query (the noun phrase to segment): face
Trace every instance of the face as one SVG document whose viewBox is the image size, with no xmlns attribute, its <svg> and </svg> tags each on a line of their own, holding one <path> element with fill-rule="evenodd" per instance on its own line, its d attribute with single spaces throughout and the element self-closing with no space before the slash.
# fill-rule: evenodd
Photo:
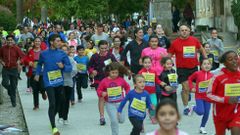
<svg viewBox="0 0 240 135">
<path fill-rule="evenodd" d="M 37 37 L 34 41 L 34 47 L 40 47 L 41 43 L 41 40 L 38 38 Z"/>
<path fill-rule="evenodd" d="M 152 49 L 156 49 L 158 46 L 158 38 L 151 38 L 149 42 L 149 44 Z"/>
<path fill-rule="evenodd" d="M 143 31 L 144 30 L 140 30 L 135 34 L 136 38 L 141 39 L 143 39 L 143 34 L 144 36 Z"/>
<path fill-rule="evenodd" d="M 204 48 L 206 52 L 206 53 L 210 53 L 210 45 L 208 44 L 206 44 Z"/>
<path fill-rule="evenodd" d="M 80 56 L 84 56 L 84 49 L 79 49 L 78 52 L 79 57 Z"/>
<path fill-rule="evenodd" d="M 145 86 L 145 79 L 141 77 L 139 77 L 136 79 L 136 83 L 133 85 L 138 89 L 143 90 Z"/>
<path fill-rule="evenodd" d="M 117 78 L 119 74 L 119 71 L 117 70 L 112 70 L 109 72 L 109 76 L 113 79 Z"/>
<path fill-rule="evenodd" d="M 68 53 L 68 48 L 66 47 L 62 47 L 62 49 L 67 55 Z"/>
<path fill-rule="evenodd" d="M 149 28 L 147 32 L 149 34 L 147 35 L 152 35 L 153 31 L 152 28 Z"/>
<path fill-rule="evenodd" d="M 237 71 L 238 69 L 238 63 L 237 65 L 238 58 L 237 54 L 232 52 L 233 53 L 229 53 L 226 58 L 226 60 L 224 64 L 228 70 L 229 69 L 231 71 Z"/>
<path fill-rule="evenodd" d="M 168 59 L 164 65 L 164 66 L 167 70 L 171 70 L 173 66 L 173 64 L 172 60 Z"/>
<path fill-rule="evenodd" d="M 210 71 L 212 67 L 212 65 L 209 59 L 205 60 L 204 60 L 201 66 L 202 70 L 206 71 Z"/>
<path fill-rule="evenodd" d="M 99 47 L 100 54 L 101 53 L 107 53 L 108 49 L 108 45 L 106 44 L 102 45 Z"/>
<path fill-rule="evenodd" d="M 115 38 L 114 41 L 114 47 L 119 47 L 121 43 L 121 40 L 119 38 Z"/>
<path fill-rule="evenodd" d="M 187 26 L 183 25 L 180 27 L 180 37 L 184 39 L 188 38 L 190 34 L 190 30 Z"/>
<path fill-rule="evenodd" d="M 14 43 L 14 39 L 11 37 L 10 37 L 6 40 L 7 44 L 7 45 L 12 46 Z"/>
<path fill-rule="evenodd" d="M 61 45 L 61 39 L 59 37 L 57 38 L 52 42 L 51 40 L 51 45 L 55 48 L 59 48 Z"/>
<path fill-rule="evenodd" d="M 92 44 L 90 40 L 88 43 L 87 41 L 87 48 L 92 48 L 93 45 Z"/>
<path fill-rule="evenodd" d="M 144 68 L 149 69 L 150 69 L 152 63 L 150 59 L 148 58 L 144 60 L 143 63 Z"/>
<path fill-rule="evenodd" d="M 59 32 L 63 31 L 62 30 L 61 26 L 59 25 L 56 26 L 56 31 Z"/>
<path fill-rule="evenodd" d="M 218 34 L 216 30 L 213 30 L 211 34 L 212 38 L 217 38 Z"/>
<path fill-rule="evenodd" d="M 103 31 L 103 27 L 97 27 L 97 29 L 98 33 L 102 33 Z"/>
<path fill-rule="evenodd" d="M 163 106 L 158 110 L 157 114 L 157 118 L 156 118 L 161 128 L 165 130 L 172 130 L 176 128 L 177 123 L 179 119 L 176 109 L 170 105 L 165 105 Z"/>
<path fill-rule="evenodd" d="M 72 32 L 69 36 L 70 39 L 74 39 L 75 36 Z"/>
<path fill-rule="evenodd" d="M 70 48 L 70 52 L 75 54 L 75 49 L 76 48 L 72 47 Z"/>
</svg>

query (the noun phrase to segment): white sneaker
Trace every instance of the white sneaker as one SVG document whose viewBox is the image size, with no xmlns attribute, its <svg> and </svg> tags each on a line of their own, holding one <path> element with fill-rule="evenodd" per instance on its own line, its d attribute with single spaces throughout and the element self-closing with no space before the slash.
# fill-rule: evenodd
<svg viewBox="0 0 240 135">
<path fill-rule="evenodd" d="M 69 125 L 69 121 L 67 120 L 63 120 L 63 124 L 65 125 Z"/>
<path fill-rule="evenodd" d="M 63 118 L 59 118 L 58 121 L 59 124 L 64 124 L 64 122 Z"/>
<path fill-rule="evenodd" d="M 191 116 L 192 115 L 194 110 L 193 110 L 195 106 L 196 105 L 192 105 L 189 109 L 188 116 Z"/>
<path fill-rule="evenodd" d="M 207 133 L 204 127 L 200 127 L 199 133 L 200 132 L 202 134 L 207 134 Z"/>
</svg>

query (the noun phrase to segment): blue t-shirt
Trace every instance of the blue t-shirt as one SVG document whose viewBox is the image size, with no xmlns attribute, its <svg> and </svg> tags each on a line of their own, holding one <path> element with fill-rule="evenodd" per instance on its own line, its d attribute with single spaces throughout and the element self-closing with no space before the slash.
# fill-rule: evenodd
<svg viewBox="0 0 240 135">
<path fill-rule="evenodd" d="M 79 73 L 83 74 L 87 74 L 87 66 L 89 62 L 89 60 L 88 56 L 80 56 L 82 57 L 78 56 L 75 56 L 74 59 L 76 61 L 77 65 L 78 72 L 80 70 L 82 71 Z"/>
<path fill-rule="evenodd" d="M 150 97 L 147 91 L 144 90 L 143 92 L 139 93 L 137 93 L 135 89 L 134 89 L 130 91 L 122 101 L 117 111 L 121 113 L 123 108 L 125 105 L 127 101 L 129 101 L 128 112 L 128 116 L 131 117 L 135 117 L 140 120 L 144 120 L 146 116 L 146 108 L 151 109 L 151 102 Z"/>
</svg>

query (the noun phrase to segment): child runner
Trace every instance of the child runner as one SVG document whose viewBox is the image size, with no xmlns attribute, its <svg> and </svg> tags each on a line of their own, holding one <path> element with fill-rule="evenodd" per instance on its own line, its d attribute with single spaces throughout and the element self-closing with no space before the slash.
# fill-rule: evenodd
<svg viewBox="0 0 240 135">
<path fill-rule="evenodd" d="M 144 90 L 145 90 L 149 93 L 151 101 L 151 102 L 155 107 L 157 104 L 156 87 L 156 84 L 158 84 L 163 87 L 167 86 L 165 85 L 167 84 L 159 80 L 155 71 L 151 69 L 150 70 L 152 63 L 151 58 L 148 56 L 144 56 L 142 59 L 143 67 L 139 72 L 139 74 L 142 74 L 144 76 L 145 80 L 145 86 Z M 153 124 L 156 124 L 155 116 L 154 113 L 155 113 L 154 111 L 150 111 L 150 118 Z M 169 88 L 171 87 L 169 87 L 169 86 L 165 88 L 169 90 Z"/>
<path fill-rule="evenodd" d="M 97 91 L 99 97 L 103 97 L 105 100 L 106 109 L 110 119 L 111 123 L 111 125 L 112 135 L 119 135 L 119 129 L 118 122 L 122 124 L 125 120 L 125 112 L 122 112 L 120 116 L 118 118 L 117 113 L 117 108 L 119 107 L 120 103 L 128 92 L 129 92 L 130 88 L 129 84 L 120 76 L 127 75 L 129 73 L 127 69 L 123 70 L 124 68 L 120 63 L 114 62 L 112 63 L 106 67 L 106 72 L 108 73 L 108 77 L 104 78 L 100 83 L 98 88 Z"/>
<path fill-rule="evenodd" d="M 88 56 L 85 56 L 84 53 L 85 50 L 83 46 L 77 46 L 77 50 L 78 56 L 75 56 L 74 59 L 75 60 L 77 64 L 77 68 L 78 72 L 75 78 L 76 78 L 77 91 L 78 97 L 78 102 L 81 102 L 83 97 L 82 94 L 82 90 L 80 89 L 84 88 L 84 89 L 88 87 L 88 77 L 87 66 L 89 62 L 89 60 Z"/>
<path fill-rule="evenodd" d="M 211 66 L 212 64 L 210 59 L 203 59 L 201 62 L 201 68 L 202 70 L 196 72 L 189 76 L 188 81 L 190 89 L 190 91 L 194 92 L 195 94 L 196 106 L 192 106 L 189 110 L 189 115 L 191 115 L 193 111 L 197 113 L 199 115 L 203 115 L 201 123 L 199 132 L 202 134 L 207 134 L 206 129 L 205 131 L 205 126 L 207 122 L 209 117 L 209 113 L 211 105 L 206 95 L 206 92 L 208 88 L 210 80 L 213 76 L 212 72 L 211 74 L 210 71 L 212 66 Z M 196 85 L 194 88 L 193 81 L 196 81 Z"/>
<path fill-rule="evenodd" d="M 106 76 L 104 70 L 108 64 L 109 65 L 112 62 L 116 62 L 116 60 L 114 56 L 109 52 L 108 51 L 108 42 L 105 40 L 100 40 L 98 45 L 99 51 L 99 53 L 94 54 L 91 58 L 89 64 L 88 69 L 90 76 L 94 78 L 94 86 L 96 91 L 101 80 L 105 78 Z M 98 104 L 100 116 L 100 125 L 105 125 L 104 110 L 104 98 L 100 97 L 99 98 Z"/>
<path fill-rule="evenodd" d="M 161 92 L 160 101 L 166 98 L 169 98 L 173 100 L 177 103 L 177 96 L 176 91 L 178 86 L 177 77 L 176 71 L 173 68 L 173 64 L 174 66 L 173 60 L 169 57 L 163 57 L 161 60 L 161 65 L 162 65 L 164 69 L 159 77 L 159 79 L 166 83 L 167 85 L 171 87 L 171 90 L 170 91 L 166 91 L 164 88 L 160 88 L 162 89 Z"/>
<path fill-rule="evenodd" d="M 157 105 L 156 110 L 155 116 L 157 120 L 157 121 L 159 124 L 160 128 L 152 132 L 147 134 L 148 135 L 188 135 L 188 134 L 182 131 L 181 131 L 177 128 L 177 124 L 180 119 L 180 116 L 176 102 L 175 102 L 172 100 L 167 98 L 163 100 Z"/>
<path fill-rule="evenodd" d="M 214 60 L 214 53 L 213 55 L 210 51 L 210 45 L 208 43 L 204 43 L 203 46 L 207 55 L 207 56 L 210 60 L 212 64 L 212 69 L 210 70 L 214 70 L 218 68 L 219 67 L 219 63 L 216 63 Z M 202 59 L 204 59 L 202 54 L 200 54 L 199 60 L 200 62 L 204 60 Z"/>
<path fill-rule="evenodd" d="M 223 63 L 225 67 L 221 71 L 217 76 L 214 76 L 210 84 L 209 88 L 207 92 L 207 96 L 210 98 L 213 103 L 213 118 L 215 126 L 216 134 L 217 135 L 225 135 L 226 129 L 232 130 L 231 131 L 231 135 L 239 135 L 240 133 L 240 115 L 239 98 L 240 94 L 238 92 L 240 88 L 240 72 L 238 69 L 238 63 L 237 65 L 238 58 L 237 53 L 233 51 L 227 51 L 222 55 L 220 59 L 220 63 Z"/>
<path fill-rule="evenodd" d="M 143 75 L 138 74 L 136 75 L 135 75 L 133 79 L 134 85 L 135 88 L 128 93 L 121 103 L 118 109 L 118 115 L 121 115 L 123 109 L 127 101 L 129 101 L 128 114 L 129 119 L 133 127 L 131 132 L 130 135 L 140 135 L 141 130 L 142 132 L 143 122 L 146 116 L 146 108 L 154 110 L 153 109 L 155 108 L 151 104 L 150 96 L 149 96 L 148 92 L 144 90 L 145 86 L 145 80 Z"/>
</svg>

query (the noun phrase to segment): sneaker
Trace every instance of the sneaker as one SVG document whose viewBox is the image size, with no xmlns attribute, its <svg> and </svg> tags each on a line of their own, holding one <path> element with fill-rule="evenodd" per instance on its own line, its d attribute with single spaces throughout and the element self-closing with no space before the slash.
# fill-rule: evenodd
<svg viewBox="0 0 240 135">
<path fill-rule="evenodd" d="M 29 93 L 33 92 L 32 91 L 32 89 L 31 88 L 27 88 L 26 92 Z"/>
<path fill-rule="evenodd" d="M 75 105 L 75 101 L 71 101 L 71 106 Z"/>
<path fill-rule="evenodd" d="M 59 124 L 64 124 L 64 122 L 63 118 L 59 118 L 58 121 Z"/>
<path fill-rule="evenodd" d="M 38 105 L 34 107 L 33 110 L 38 110 L 39 108 L 39 106 Z"/>
<path fill-rule="evenodd" d="M 188 115 L 189 111 L 189 108 L 185 108 L 183 112 L 184 115 Z"/>
<path fill-rule="evenodd" d="M 200 127 L 199 133 L 203 134 L 207 134 L 207 133 L 204 127 Z"/>
<path fill-rule="evenodd" d="M 100 125 L 102 125 L 102 126 L 106 124 L 105 118 L 100 118 Z"/>
<path fill-rule="evenodd" d="M 188 115 L 191 116 L 193 114 L 194 108 L 196 106 L 192 105 L 189 109 Z"/>
<path fill-rule="evenodd" d="M 60 133 L 56 127 L 52 129 L 52 134 L 55 135 L 60 135 Z"/>
<path fill-rule="evenodd" d="M 69 121 L 67 120 L 63 120 L 63 124 L 65 125 L 69 125 Z"/>
</svg>

